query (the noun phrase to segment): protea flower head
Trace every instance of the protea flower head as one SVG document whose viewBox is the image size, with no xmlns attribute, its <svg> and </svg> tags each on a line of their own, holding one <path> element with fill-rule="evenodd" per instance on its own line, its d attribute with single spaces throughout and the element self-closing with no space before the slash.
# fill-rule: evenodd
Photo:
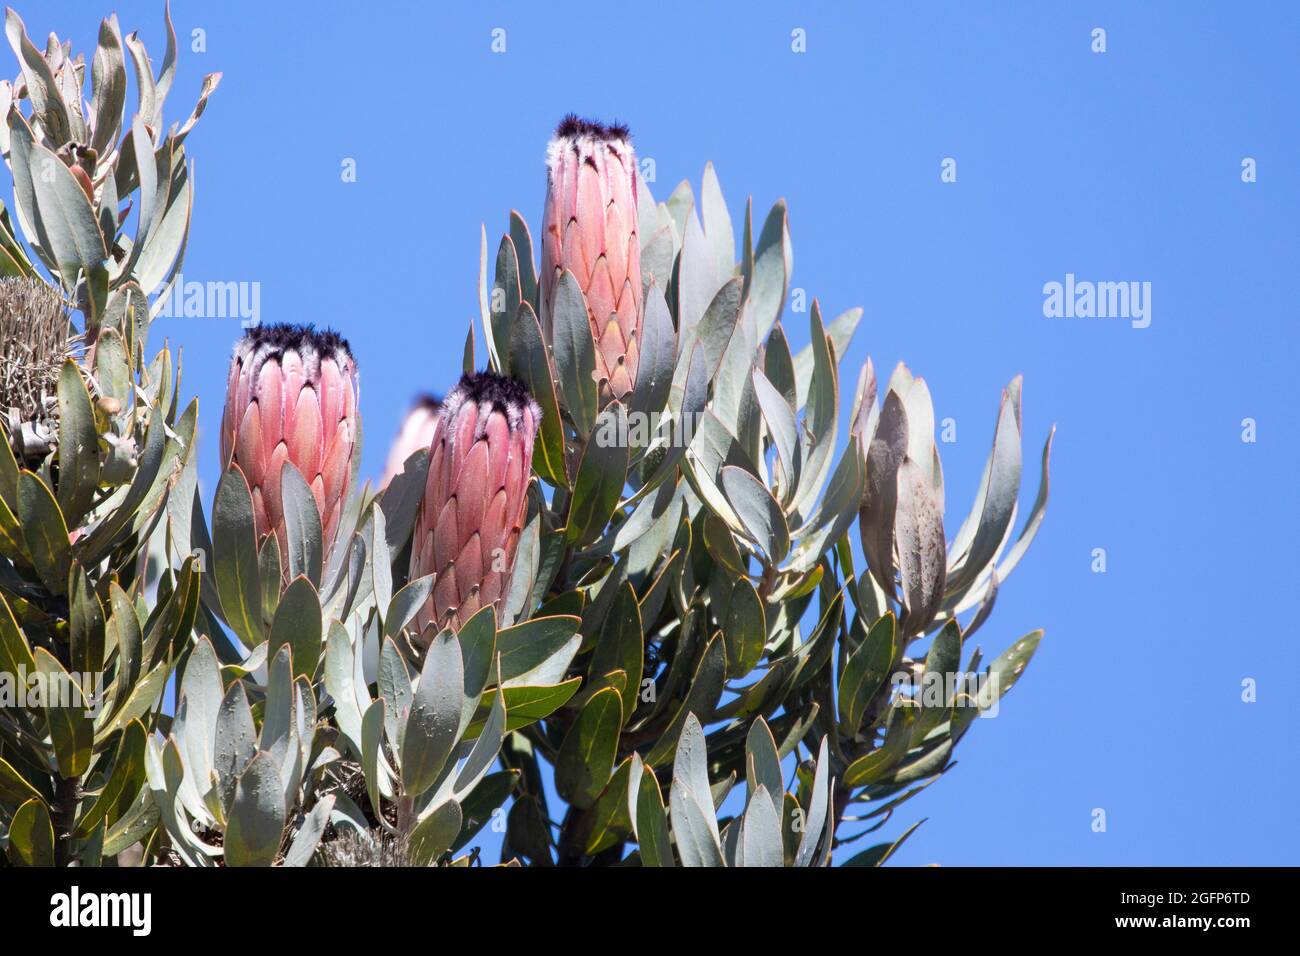
<svg viewBox="0 0 1300 956">
<path fill-rule="evenodd" d="M 385 488 L 396 475 L 402 471 L 407 459 L 418 450 L 430 448 L 435 431 L 442 402 L 434 395 L 424 394 L 419 397 L 409 410 L 390 449 L 380 487 Z"/>
<path fill-rule="evenodd" d="M 520 382 L 488 372 L 464 376 L 443 402 L 430 453 L 428 477 L 416 522 L 411 557 L 411 579 L 434 573 L 433 593 L 414 621 L 421 635 L 428 624 L 458 628 L 484 606 L 495 605 L 507 592 L 526 510 L 526 499 L 534 442 L 541 417 L 540 408 Z"/>
<path fill-rule="evenodd" d="M 286 534 L 281 498 L 281 475 L 284 463 L 292 462 L 309 485 L 320 513 L 326 548 L 333 539 L 351 479 L 352 465 L 359 433 L 357 369 L 347 342 L 336 333 L 301 325 L 276 324 L 253 327 L 236 346 L 230 367 L 221 438 L 223 470 L 233 463 L 239 467 L 251 488 L 257 536 L 275 532 L 284 557 Z"/>
<path fill-rule="evenodd" d="M 542 249 L 541 323 L 549 342 L 551 337 L 553 294 L 564 269 L 572 271 L 586 297 L 588 318 L 595 344 L 596 369 L 602 403 L 624 396 L 634 385 L 638 366 L 642 289 L 638 230 L 636 162 L 627 127 L 587 121 L 570 115 L 561 122 L 547 149 L 548 181 Z"/>
</svg>

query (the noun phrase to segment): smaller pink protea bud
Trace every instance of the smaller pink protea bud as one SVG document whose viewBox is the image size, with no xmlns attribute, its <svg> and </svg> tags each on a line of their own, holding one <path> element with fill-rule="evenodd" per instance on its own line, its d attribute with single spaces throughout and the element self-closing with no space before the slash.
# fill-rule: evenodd
<svg viewBox="0 0 1300 956">
<path fill-rule="evenodd" d="M 240 468 L 252 492 L 254 514 L 259 543 L 266 533 L 276 533 L 283 559 L 286 555 L 286 532 L 281 497 L 281 474 L 285 461 L 294 464 L 312 490 L 321 518 L 326 548 L 332 543 L 349 487 L 359 431 L 359 388 L 356 367 L 347 342 L 333 331 L 316 331 L 311 326 L 279 324 L 255 326 L 236 345 L 230 368 L 221 436 L 223 470 L 233 463 Z"/>
<path fill-rule="evenodd" d="M 426 394 L 420 396 L 408 412 L 390 449 L 380 487 L 385 489 L 393 478 L 402 471 L 408 458 L 418 450 L 429 449 L 434 435 L 441 403 L 437 397 Z"/>
<path fill-rule="evenodd" d="M 526 516 L 528 486 L 534 442 L 542 411 L 522 383 L 490 372 L 465 375 L 444 399 L 430 453 L 428 476 L 415 527 L 411 556 L 410 578 L 435 574 L 432 594 L 414 621 L 421 635 L 428 624 L 458 628 L 481 608 L 498 603 L 508 589 L 521 530 Z"/>
<path fill-rule="evenodd" d="M 587 121 L 570 114 L 559 125 L 547 151 L 548 182 L 542 248 L 540 320 L 547 340 L 551 341 L 553 296 L 559 279 L 565 269 L 572 271 L 586 297 L 602 403 L 625 396 L 635 383 L 638 366 L 642 287 L 638 230 L 636 162 L 627 127 Z"/>
</svg>

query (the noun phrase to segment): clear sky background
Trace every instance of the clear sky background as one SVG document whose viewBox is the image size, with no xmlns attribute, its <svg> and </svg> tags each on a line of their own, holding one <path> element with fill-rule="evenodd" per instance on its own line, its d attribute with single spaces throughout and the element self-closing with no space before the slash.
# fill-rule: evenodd
<svg viewBox="0 0 1300 956">
<path fill-rule="evenodd" d="M 1295 540 L 1297 535 L 1297 266 L 1300 244 L 1300 6 L 1288 3 L 657 3 L 175 2 L 182 57 L 168 120 L 187 116 L 204 72 L 226 73 L 188 147 L 196 160 L 197 195 L 185 277 L 260 283 L 262 319 L 334 325 L 350 339 L 361 369 L 365 474 L 377 476 L 401 414 L 417 390 L 445 391 L 458 375 L 467 323 L 475 316 L 479 225 L 486 221 L 492 252 L 513 206 L 537 229 L 544 197 L 544 145 L 565 111 L 629 122 L 641 156 L 655 158 L 657 199 L 713 161 L 737 223 L 750 194 L 759 218 L 779 196 L 789 200 L 797 286 L 831 315 L 860 304 L 866 314 L 842 368 L 849 383 L 868 354 L 885 371 L 901 360 L 930 383 L 938 418 L 955 418 L 958 441 L 942 445 L 950 536 L 970 507 L 992 435 L 1001 386 L 1023 372 L 1026 471 L 1021 513 L 1033 499 L 1037 459 L 1051 423 L 1058 424 L 1050 508 L 1036 543 L 1003 590 L 979 640 L 993 654 L 1037 626 L 1048 636 L 997 718 L 976 723 L 948 776 L 900 810 L 883 834 L 929 818 L 894 860 L 902 864 L 1294 864 L 1300 861 L 1296 714 Z M 216 431 L 237 319 L 165 319 L 153 329 L 185 349 L 184 394 L 200 396 L 204 485 L 216 486 Z M 1043 286 L 1070 273 L 1087 280 L 1151 282 L 1151 326 L 1138 330 L 1122 319 L 1045 318 Z M 37 45 L 52 28 L 89 54 L 109 0 L 17 0 Z M 123 32 L 140 29 L 157 65 L 162 59 L 161 2 L 117 2 Z M 784 317 L 796 348 L 808 340 L 805 314 Z M 940 182 L 943 159 L 957 160 L 957 182 Z M 206 53 L 190 52 L 192 30 L 205 30 Z M 1256 160 L 1258 182 L 1242 182 L 1244 158 Z M 1243 418 L 1256 420 L 1257 441 L 1242 442 Z M 1106 29 L 1106 53 L 1091 52 L 1096 27 Z M 1106 573 L 1092 571 L 1094 548 L 1106 549 Z M 505 29 L 505 53 L 491 52 L 493 29 Z M 344 159 L 356 160 L 357 182 L 342 182 Z M 806 53 L 792 52 L 792 30 L 805 30 Z M 1256 682 L 1257 702 L 1242 701 L 1244 680 Z M 1106 832 L 1093 832 L 1096 809 L 1105 810 Z"/>
</svg>

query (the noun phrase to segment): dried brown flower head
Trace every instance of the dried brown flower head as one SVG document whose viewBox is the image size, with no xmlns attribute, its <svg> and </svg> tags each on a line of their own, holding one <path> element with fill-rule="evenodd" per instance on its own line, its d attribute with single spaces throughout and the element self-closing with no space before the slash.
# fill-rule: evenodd
<svg viewBox="0 0 1300 956">
<path fill-rule="evenodd" d="M 0 409 L 5 433 L 17 457 L 28 460 L 38 459 L 48 452 L 57 439 L 57 409 L 56 386 L 59 370 L 66 358 L 75 353 L 79 341 L 70 324 L 68 307 L 56 289 L 35 277 L 0 277 Z"/>
</svg>

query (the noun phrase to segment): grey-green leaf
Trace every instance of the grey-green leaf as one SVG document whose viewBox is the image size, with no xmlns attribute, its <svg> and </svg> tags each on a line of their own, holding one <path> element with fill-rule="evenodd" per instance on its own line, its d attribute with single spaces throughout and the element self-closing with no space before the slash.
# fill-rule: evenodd
<svg viewBox="0 0 1300 956">
<path fill-rule="evenodd" d="M 269 650 L 273 654 L 281 647 L 286 645 L 292 650 L 293 674 L 313 679 L 320 660 L 322 648 L 322 615 L 319 597 L 311 581 L 301 575 L 292 579 L 280 600 L 273 617 L 269 639 Z"/>
<path fill-rule="evenodd" d="M 67 522 L 75 528 L 93 504 L 99 476 L 98 436 L 91 401 L 81 374 L 75 362 L 70 359 L 65 361 L 60 371 L 57 388 L 59 415 L 59 504 Z"/>
<path fill-rule="evenodd" d="M 285 808 L 280 771 L 270 753 L 259 752 L 244 771 L 237 784 L 225 837 L 224 855 L 227 866 L 271 866 L 278 853 L 285 821 Z"/>
<path fill-rule="evenodd" d="M 443 769 L 456 743 L 462 711 L 463 663 L 459 642 L 453 633 L 445 631 L 433 640 L 427 652 L 423 669 L 412 699 L 410 712 L 401 744 L 401 771 L 404 794 L 417 797 L 431 787 Z"/>
<path fill-rule="evenodd" d="M 784 863 L 784 853 L 779 804 L 774 805 L 772 797 L 764 785 L 760 785 L 755 792 L 744 815 L 742 837 L 744 866 L 749 867 L 782 867 Z"/>
<path fill-rule="evenodd" d="M 595 353 L 585 298 L 577 279 L 570 270 L 564 270 L 554 292 L 554 303 L 550 318 L 555 363 L 566 406 L 581 439 L 589 435 L 596 420 L 598 408 L 597 384 L 594 378 Z"/>
<path fill-rule="evenodd" d="M 323 535 L 320 516 L 314 497 L 304 478 L 292 462 L 286 461 L 281 471 L 281 492 L 285 521 L 289 574 L 291 578 L 304 574 L 315 588 L 320 588 L 323 560 Z"/>
<path fill-rule="evenodd" d="M 212 569 L 225 618 L 246 646 L 255 646 L 263 638 L 262 612 L 262 586 L 260 581 L 252 500 L 245 477 L 233 464 L 220 480 L 214 500 L 212 524 L 214 552 Z"/>
<path fill-rule="evenodd" d="M 584 449 L 577 468 L 566 536 L 568 540 L 579 548 L 587 546 L 597 539 L 607 525 L 618 503 L 626 479 L 629 456 L 626 408 L 615 400 L 597 418 L 594 430 Z"/>
<path fill-rule="evenodd" d="M 733 465 L 724 465 L 719 475 L 723 491 L 751 540 L 763 550 L 772 566 L 779 565 L 789 552 L 790 546 L 789 529 L 782 509 L 762 482 L 747 470 Z"/>
<path fill-rule="evenodd" d="M 621 722 L 621 701 L 619 693 L 611 686 L 598 691 L 586 702 L 565 738 L 559 752 L 555 767 L 556 790 L 565 801 L 580 808 L 587 808 L 603 790 L 610 777 L 616 753 Z"/>
</svg>

